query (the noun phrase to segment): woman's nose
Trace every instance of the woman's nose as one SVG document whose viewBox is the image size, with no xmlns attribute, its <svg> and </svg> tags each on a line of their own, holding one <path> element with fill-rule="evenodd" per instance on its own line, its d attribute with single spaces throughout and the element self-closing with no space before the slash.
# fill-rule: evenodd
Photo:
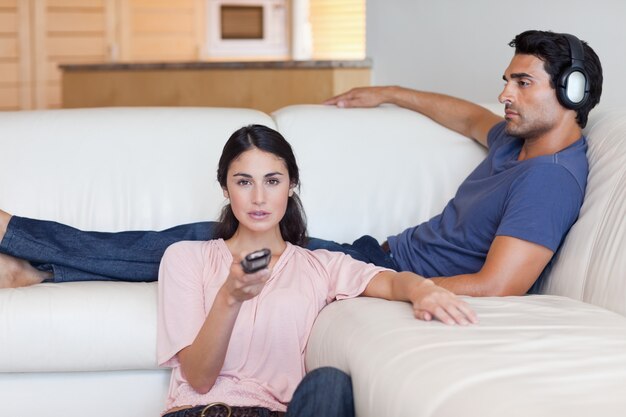
<svg viewBox="0 0 626 417">
<path fill-rule="evenodd" d="M 262 186 L 256 186 L 254 189 L 254 195 L 253 195 L 255 204 L 260 204 L 264 202 L 264 197 L 265 191 Z"/>
</svg>

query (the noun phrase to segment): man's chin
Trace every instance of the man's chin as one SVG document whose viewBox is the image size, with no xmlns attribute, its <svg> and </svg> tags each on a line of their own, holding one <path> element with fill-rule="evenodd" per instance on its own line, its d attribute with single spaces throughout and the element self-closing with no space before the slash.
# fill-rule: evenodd
<svg viewBox="0 0 626 417">
<path fill-rule="evenodd" d="M 506 121 L 505 128 L 505 133 L 508 135 L 515 137 L 520 138 L 524 136 L 522 132 L 520 130 L 519 126 L 514 125 L 511 121 Z"/>
</svg>

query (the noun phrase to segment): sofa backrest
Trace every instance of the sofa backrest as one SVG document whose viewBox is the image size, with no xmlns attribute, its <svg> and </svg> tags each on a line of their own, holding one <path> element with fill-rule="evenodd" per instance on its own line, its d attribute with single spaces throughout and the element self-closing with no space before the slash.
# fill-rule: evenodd
<svg viewBox="0 0 626 417">
<path fill-rule="evenodd" d="M 570 231 L 559 251 L 549 272 L 539 283 L 538 290 L 542 293 L 561 295 L 598 305 L 617 312 L 626 315 L 626 108 L 594 109 L 590 114 L 590 119 L 585 131 L 589 146 L 587 154 L 590 166 L 586 196 L 578 219 Z"/>
<path fill-rule="evenodd" d="M 347 110 L 323 106 L 290 106 L 270 116 L 253 110 L 209 108 L 111 108 L 8 112 L 0 113 L 0 149 L 5 157 L 0 165 L 0 208 L 24 216 L 56 220 L 82 229 L 110 231 L 165 228 L 182 223 L 216 218 L 225 200 L 215 178 L 217 162 L 224 144 L 233 131 L 246 124 L 259 123 L 279 129 L 292 144 L 302 171 L 302 196 L 308 217 L 311 235 L 343 242 L 351 241 L 366 233 L 381 240 L 439 212 L 454 193 L 458 185 L 484 155 L 482 147 L 416 113 L 395 107 Z"/>
<path fill-rule="evenodd" d="M 270 115 L 255 110 L 210 108 L 100 108 L 14 112 L 0 112 L 0 208 L 24 216 L 56 220 L 83 229 L 105 231 L 148 229 L 160 229 L 187 222 L 215 219 L 225 200 L 216 180 L 217 162 L 226 140 L 238 128 L 249 123 L 260 123 L 276 128 Z"/>
<path fill-rule="evenodd" d="M 309 217 L 311 235 L 345 242 L 364 234 L 371 234 L 380 240 L 431 217 L 440 211 L 464 178 L 482 159 L 486 153 L 480 146 L 416 113 L 393 107 L 370 109 L 341 109 L 317 106 L 292 106 L 277 111 L 274 115 L 279 130 L 290 139 L 301 162 L 303 183 L 302 197 Z M 535 288 L 540 293 L 565 296 L 595 304 L 626 315 L 626 108 L 592 111 L 585 133 L 588 137 L 590 169 L 587 193 L 579 218 L 568 235 L 553 262 Z M 501 112 L 501 105 L 488 105 L 496 113 Z"/>
<path fill-rule="evenodd" d="M 292 144 L 301 168 L 301 195 L 308 216 L 310 235 L 347 243 L 367 233 L 381 240 L 440 212 L 461 182 L 484 157 L 484 148 L 416 113 L 392 106 L 373 109 L 343 109 L 321 106 L 289 106 L 269 115 L 254 110 L 207 108 L 115 108 L 14 112 L 0 112 L 0 208 L 16 214 L 55 220 L 88 230 L 160 229 L 183 223 L 216 218 L 225 200 L 214 176 L 223 144 L 234 130 L 252 122 L 279 129 Z M 588 128 L 590 172 L 587 193 L 579 219 L 565 240 L 551 268 L 538 285 L 539 292 L 565 296 L 599 305 L 626 315 L 626 228 L 626 109 L 593 110 Z"/>
<path fill-rule="evenodd" d="M 441 210 L 462 180 L 485 155 L 482 147 L 414 112 L 395 107 L 371 109 L 341 109 L 325 106 L 291 106 L 278 111 L 273 116 L 247 109 L 191 108 L 111 108 L 10 112 L 0 113 L 0 149 L 5 157 L 0 164 L 0 208 L 19 215 L 55 220 L 88 230 L 162 229 L 181 223 L 216 218 L 225 200 L 215 178 L 218 158 L 226 140 L 234 130 L 248 123 L 261 123 L 279 129 L 292 144 L 302 170 L 302 196 L 308 217 L 310 235 L 350 243 L 363 234 L 371 234 L 380 240 L 427 219 Z"/>
<path fill-rule="evenodd" d="M 277 127 L 292 144 L 301 168 L 302 187 L 301 195 L 308 218 L 310 235 L 340 242 L 351 242 L 362 235 L 370 234 L 382 242 L 389 236 L 428 219 L 441 211 L 462 181 L 487 154 L 483 147 L 417 113 L 393 106 L 370 109 L 342 109 L 327 106 L 299 105 L 282 108 L 273 114 Z"/>
</svg>

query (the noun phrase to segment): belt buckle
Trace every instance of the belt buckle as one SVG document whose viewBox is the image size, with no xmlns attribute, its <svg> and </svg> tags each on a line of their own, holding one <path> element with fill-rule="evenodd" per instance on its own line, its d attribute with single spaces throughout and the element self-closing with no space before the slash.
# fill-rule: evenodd
<svg viewBox="0 0 626 417">
<path fill-rule="evenodd" d="M 210 409 L 216 406 L 221 406 L 225 408 L 227 412 L 226 417 L 231 417 L 232 411 L 231 407 L 227 404 L 220 402 L 214 402 L 207 405 L 203 408 L 201 412 L 200 417 L 205 417 L 205 413 Z"/>
</svg>

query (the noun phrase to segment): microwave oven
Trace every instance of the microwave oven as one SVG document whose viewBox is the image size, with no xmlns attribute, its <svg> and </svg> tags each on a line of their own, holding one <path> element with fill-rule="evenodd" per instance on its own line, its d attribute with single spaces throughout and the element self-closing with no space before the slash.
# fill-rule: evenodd
<svg viewBox="0 0 626 417">
<path fill-rule="evenodd" d="M 290 31 L 289 26 L 288 0 L 207 0 L 207 48 L 206 53 L 208 58 L 235 59 L 283 59 L 288 58 L 290 53 L 289 36 Z"/>
</svg>

